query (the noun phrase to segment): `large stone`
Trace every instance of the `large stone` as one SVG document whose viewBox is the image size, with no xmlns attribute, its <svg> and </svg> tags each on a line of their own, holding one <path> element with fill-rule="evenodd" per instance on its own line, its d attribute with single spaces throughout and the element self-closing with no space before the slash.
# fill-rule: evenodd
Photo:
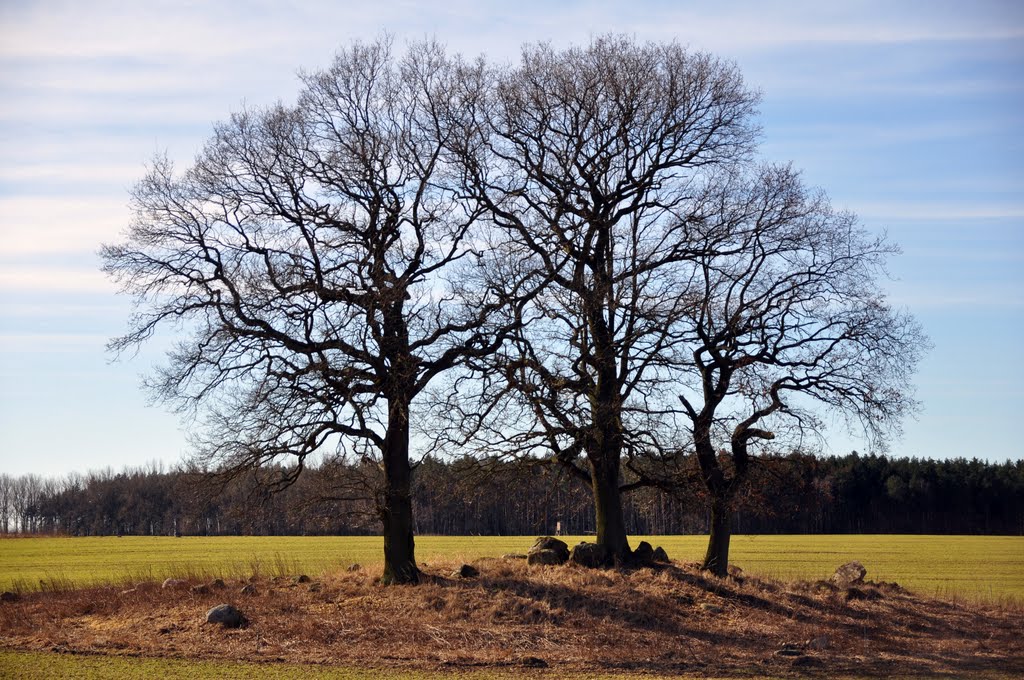
<svg viewBox="0 0 1024 680">
<path fill-rule="evenodd" d="M 863 584 L 866 573 L 865 567 L 860 563 L 856 561 L 852 561 L 838 567 L 833 575 L 829 579 L 831 583 L 841 588 L 846 588 L 852 586 Z"/>
<path fill-rule="evenodd" d="M 530 565 L 560 565 L 565 563 L 566 559 L 557 551 L 549 549 L 542 549 L 538 550 L 531 550 L 527 556 L 527 563 Z"/>
<path fill-rule="evenodd" d="M 642 540 L 632 554 L 632 559 L 636 564 L 645 565 L 653 562 L 654 550 L 650 543 Z"/>
<path fill-rule="evenodd" d="M 569 558 L 569 549 L 567 544 L 559 539 L 550 536 L 538 537 L 528 552 L 528 555 L 536 551 L 545 550 L 551 550 L 557 553 L 560 558 L 559 564 L 565 563 Z"/>
<path fill-rule="evenodd" d="M 230 604 L 222 604 L 212 608 L 207 612 L 206 619 L 206 623 L 219 624 L 227 628 L 235 628 L 239 627 L 245 623 L 245 618 L 239 610 Z"/>
<path fill-rule="evenodd" d="M 609 562 L 609 557 L 608 552 L 604 546 L 600 544 L 585 542 L 581 542 L 574 547 L 571 552 L 569 558 L 570 563 L 589 568 L 597 568 L 607 566 Z"/>
</svg>

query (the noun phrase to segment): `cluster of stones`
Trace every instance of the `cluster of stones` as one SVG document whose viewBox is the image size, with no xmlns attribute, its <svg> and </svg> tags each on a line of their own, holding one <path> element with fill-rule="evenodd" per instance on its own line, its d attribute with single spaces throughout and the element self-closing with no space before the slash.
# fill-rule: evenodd
<svg viewBox="0 0 1024 680">
<path fill-rule="evenodd" d="M 545 536 L 537 539 L 526 555 L 527 562 L 531 565 L 560 565 L 568 563 L 590 568 L 613 566 L 614 560 L 603 545 L 582 541 L 570 550 L 566 543 L 555 537 Z M 647 541 L 642 541 L 630 555 L 629 563 L 638 566 L 651 565 L 657 563 L 666 563 L 670 561 L 666 552 L 662 547 L 653 548 Z"/>
</svg>

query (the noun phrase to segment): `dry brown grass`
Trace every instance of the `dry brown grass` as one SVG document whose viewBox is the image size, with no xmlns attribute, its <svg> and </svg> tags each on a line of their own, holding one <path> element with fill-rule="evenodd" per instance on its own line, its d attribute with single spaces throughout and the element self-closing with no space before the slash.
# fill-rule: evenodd
<svg viewBox="0 0 1024 680">
<path fill-rule="evenodd" d="M 864 675 L 969 673 L 983 669 L 1024 674 L 1024 647 L 1020 642 L 1024 611 L 1016 605 L 969 604 L 916 597 L 891 584 L 859 589 L 866 599 L 848 599 L 849 593 L 821 583 L 790 583 L 742 578 L 719 579 L 702 574 L 692 564 L 624 571 L 587 570 L 573 567 L 528 567 L 522 560 L 478 560 L 479 578 L 452 578 L 456 563 L 430 564 L 425 583 L 414 587 L 380 587 L 372 570 L 323 575 L 312 584 L 297 584 L 285 576 L 256 578 L 257 595 L 242 596 L 238 579 L 208 594 L 161 589 L 159 584 L 25 593 L 17 601 L 0 603 L 0 648 L 213 659 L 235 659 L 410 668 L 546 666 L 567 671 L 638 671 L 727 675 L 769 674 Z M 237 605 L 251 622 L 244 628 L 229 631 L 203 623 L 205 610 L 224 601 Z"/>
</svg>

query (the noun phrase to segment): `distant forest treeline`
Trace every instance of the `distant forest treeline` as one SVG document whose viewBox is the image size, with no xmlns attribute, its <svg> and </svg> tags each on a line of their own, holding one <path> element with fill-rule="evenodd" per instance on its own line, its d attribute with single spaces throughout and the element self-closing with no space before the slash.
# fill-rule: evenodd
<svg viewBox="0 0 1024 680">
<path fill-rule="evenodd" d="M 77 535 L 228 535 L 369 534 L 378 532 L 372 497 L 358 498 L 349 487 L 344 498 L 328 498 L 325 489 L 337 488 L 329 478 L 339 470 L 307 469 L 292 486 L 276 494 L 247 476 L 233 479 L 216 494 L 203 477 L 185 470 L 166 471 L 152 465 L 117 473 L 107 471 L 49 479 L 34 475 L 0 475 L 0 532 Z M 937 461 L 852 454 L 837 458 L 796 454 L 762 463 L 734 519 L 738 533 L 841 533 L 1024 534 L 1024 461 L 998 463 L 961 459 Z M 586 534 L 595 530 L 589 487 L 546 466 L 525 466 L 495 461 L 444 461 L 428 458 L 417 467 L 414 480 L 415 527 L 419 534 L 486 535 Z M 625 496 L 626 525 L 631 534 L 705 534 L 708 520 L 701 485 L 693 477 L 675 489 L 640 488 Z"/>
</svg>

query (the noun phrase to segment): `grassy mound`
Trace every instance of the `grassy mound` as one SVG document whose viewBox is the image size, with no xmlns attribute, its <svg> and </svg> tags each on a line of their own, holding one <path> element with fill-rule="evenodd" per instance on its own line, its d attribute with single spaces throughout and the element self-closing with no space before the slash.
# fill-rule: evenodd
<svg viewBox="0 0 1024 680">
<path fill-rule="evenodd" d="M 466 579 L 451 575 L 459 563 L 434 561 L 425 567 L 426 582 L 416 587 L 380 587 L 374 569 L 324 574 L 307 584 L 283 575 L 254 581 L 255 594 L 243 595 L 241 581 L 229 581 L 223 589 L 162 588 L 155 581 L 125 587 L 25 593 L 15 601 L 0 604 L 0 646 L 10 649 L 210 660 L 236 660 L 431 671 L 485 669 L 544 674 L 645 673 L 710 675 L 793 674 L 876 676 L 988 672 L 1024 673 L 1024 654 L 1018 632 L 1024 628 L 1024 610 L 1015 604 L 961 603 L 918 597 L 890 583 L 842 590 L 823 582 L 785 582 L 736 576 L 721 580 L 701 573 L 693 564 L 622 571 L 590 570 L 572 567 L 529 567 L 520 560 L 482 559 L 474 563 L 481 575 Z M 224 601 L 237 605 L 250 621 L 247 627 L 230 631 L 203 622 L 206 610 Z"/>
</svg>

